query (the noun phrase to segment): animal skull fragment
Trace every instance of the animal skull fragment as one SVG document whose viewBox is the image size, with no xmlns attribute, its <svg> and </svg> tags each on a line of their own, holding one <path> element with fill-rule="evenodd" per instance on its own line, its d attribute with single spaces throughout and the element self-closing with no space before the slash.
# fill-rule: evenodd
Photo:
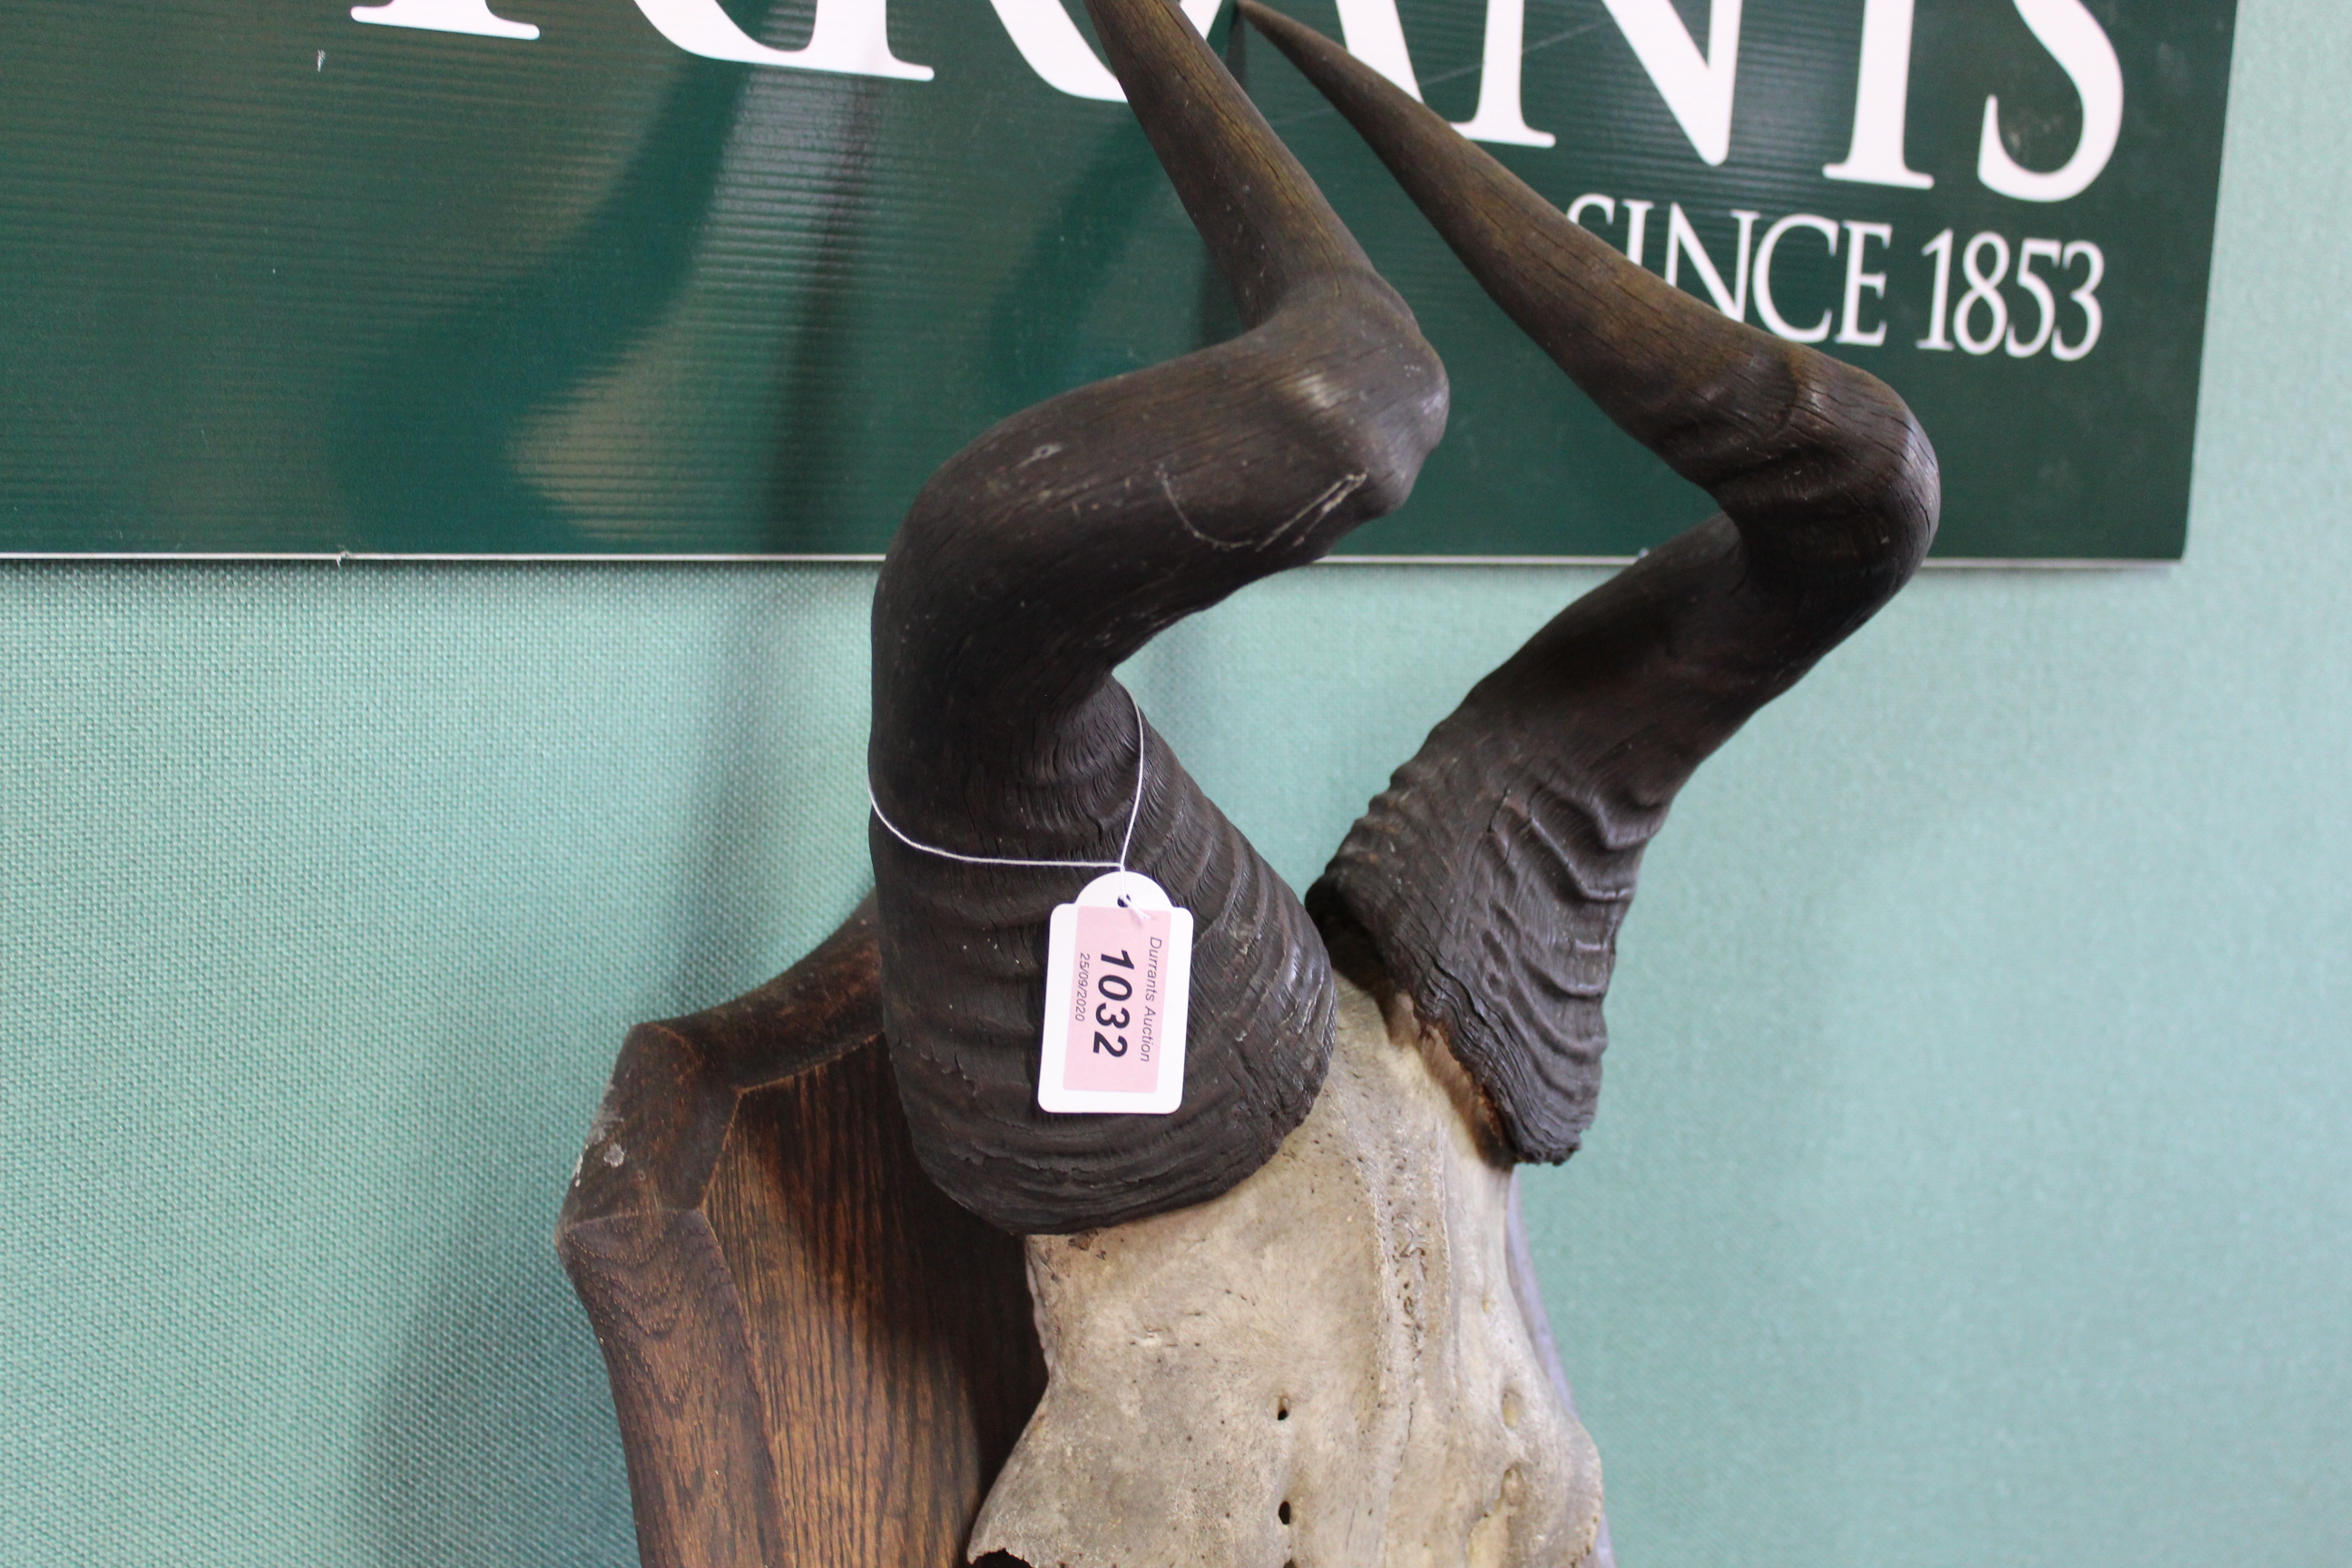
<svg viewBox="0 0 2352 1568">
<path fill-rule="evenodd" d="M 1591 1442 L 1555 1389 L 1539 1329 L 1523 1310 L 1509 1254 L 1510 1160 L 1460 1107 L 1467 1080 L 1400 1001 L 1391 1022 L 1366 993 L 1341 979 L 1334 1054 L 1314 1107 L 1269 1162 L 1216 1199 L 1119 1226 L 1027 1240 L 1029 1273 L 1050 1380 L 1045 1395 L 982 1508 L 970 1551 L 1076 1568 L 1188 1568 L 1203 1563 L 1565 1568 L 1589 1561 L 1601 1523 L 1600 1466 Z"/>
</svg>

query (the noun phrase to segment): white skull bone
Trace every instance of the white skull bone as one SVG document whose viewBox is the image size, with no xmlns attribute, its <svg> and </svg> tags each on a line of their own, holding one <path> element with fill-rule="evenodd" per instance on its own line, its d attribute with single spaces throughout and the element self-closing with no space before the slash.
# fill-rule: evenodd
<svg viewBox="0 0 2352 1568">
<path fill-rule="evenodd" d="M 1595 1568 L 1601 1500 L 1598 1455 L 1552 1380 L 1547 1333 L 1523 1312 L 1511 1276 L 1511 1169 L 1480 1125 L 1468 1078 L 1401 1002 L 1388 1021 L 1366 993 L 1341 979 L 1337 1038 L 1327 1080 L 1311 1112 L 1267 1164 L 1218 1199 L 1125 1226 L 1027 1241 L 1028 1271 L 1050 1385 L 977 1518 L 969 1554 L 1003 1552 L 1038 1568 Z"/>
</svg>

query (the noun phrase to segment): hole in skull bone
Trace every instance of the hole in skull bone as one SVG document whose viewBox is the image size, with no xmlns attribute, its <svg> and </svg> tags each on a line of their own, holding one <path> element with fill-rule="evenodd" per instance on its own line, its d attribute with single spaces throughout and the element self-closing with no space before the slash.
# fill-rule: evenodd
<svg viewBox="0 0 2352 1568">
<path fill-rule="evenodd" d="M 1290 1413 L 1287 1396 L 1283 1396 L 1277 1401 L 1276 1420 L 1287 1420 Z"/>
<path fill-rule="evenodd" d="M 1278 1521 L 1286 1526 L 1292 1522 L 1292 1508 L 1289 1500 L 1286 1500 L 1280 1503 L 1277 1511 Z"/>
</svg>

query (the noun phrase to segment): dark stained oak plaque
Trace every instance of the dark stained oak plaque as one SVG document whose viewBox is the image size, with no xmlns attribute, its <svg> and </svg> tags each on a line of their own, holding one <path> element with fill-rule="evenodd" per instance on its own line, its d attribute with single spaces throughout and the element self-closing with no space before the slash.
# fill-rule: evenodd
<svg viewBox="0 0 2352 1568">
<path fill-rule="evenodd" d="M 957 1563 L 978 1504 L 1044 1388 L 1019 1240 L 992 1229 L 943 1197 L 918 1167 L 881 1041 L 870 902 L 825 943 L 771 984 L 718 1009 L 631 1030 L 563 1208 L 558 1247 L 604 1351 L 626 1455 L 645 1568 L 945 1568 Z"/>
</svg>

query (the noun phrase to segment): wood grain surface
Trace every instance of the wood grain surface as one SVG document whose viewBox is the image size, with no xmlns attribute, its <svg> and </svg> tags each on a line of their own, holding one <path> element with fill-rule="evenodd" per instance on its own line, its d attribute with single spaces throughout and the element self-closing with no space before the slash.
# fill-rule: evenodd
<svg viewBox="0 0 2352 1568">
<path fill-rule="evenodd" d="M 631 1479 L 643 1563 L 649 1568 L 939 1568 L 956 1563 L 982 1497 L 1035 1404 L 1045 1384 L 1018 1243 L 948 1202 L 919 1168 L 880 1037 L 871 901 L 829 942 L 771 984 L 719 1009 L 632 1030 L 564 1207 L 558 1244 L 606 1357 Z"/>
</svg>

